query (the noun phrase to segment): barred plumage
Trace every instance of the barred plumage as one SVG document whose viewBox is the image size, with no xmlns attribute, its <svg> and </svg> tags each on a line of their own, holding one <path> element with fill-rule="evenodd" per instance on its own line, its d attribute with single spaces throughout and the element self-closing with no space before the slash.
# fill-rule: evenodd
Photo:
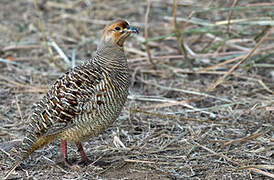
<svg viewBox="0 0 274 180">
<path fill-rule="evenodd" d="M 126 100 L 128 94 L 129 76 L 127 61 L 123 49 L 123 44 L 126 38 L 132 33 L 139 32 L 134 28 L 129 26 L 127 22 L 122 20 L 118 20 L 105 28 L 101 40 L 101 42 L 91 60 L 86 61 L 84 64 L 69 70 L 56 81 L 45 96 L 36 104 L 31 118 L 31 122 L 27 129 L 27 135 L 24 139 L 20 148 L 20 153 L 16 162 L 7 173 L 6 179 L 14 169 L 35 150 L 44 146 L 56 139 L 62 139 L 61 150 L 64 156 L 64 160 L 68 165 L 67 156 L 66 141 L 70 141 L 75 142 L 82 155 L 84 161 L 88 160 L 82 148 L 81 142 L 98 135 L 117 119 Z"/>
</svg>

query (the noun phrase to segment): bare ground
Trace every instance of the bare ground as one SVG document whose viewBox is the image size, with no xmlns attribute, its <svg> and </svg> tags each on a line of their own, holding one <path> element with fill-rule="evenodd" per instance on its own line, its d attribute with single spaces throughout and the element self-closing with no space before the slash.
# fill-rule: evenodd
<svg viewBox="0 0 274 180">
<path fill-rule="evenodd" d="M 112 20 L 119 18 L 126 19 L 140 29 L 141 33 L 128 41 L 125 48 L 132 76 L 130 95 L 127 103 L 119 119 L 99 137 L 92 138 L 84 144 L 87 153 L 91 161 L 90 165 L 75 170 L 69 169 L 63 164 L 60 154 L 60 142 L 57 141 L 34 153 L 11 177 L 21 179 L 191 179 L 270 179 L 274 177 L 274 97 L 273 93 L 274 85 L 274 62 L 273 23 L 273 15 L 274 4 L 269 1 L 235 1 L 235 5 L 230 1 L 179 1 L 176 7 L 171 0 L 163 1 L 152 1 L 147 24 L 145 23 L 146 1 L 125 0 L 117 1 L 44 0 L 38 2 L 38 8 L 34 7 L 32 0 L 18 1 L 0 0 L 0 7 L 0 177 L 4 175 L 17 149 L 12 147 L 23 139 L 32 105 L 40 99 L 54 81 L 74 63 L 79 64 L 85 59 L 90 58 L 97 45 L 102 28 Z M 69 146 L 69 159 L 75 163 L 79 162 L 80 158 L 74 145 Z M 52 42 L 56 43 L 69 59 L 68 64 L 52 44 Z M 176 19 L 178 27 L 174 34 L 174 8 L 177 8 Z M 154 66 L 149 62 L 147 51 L 151 53 Z M 148 29 L 148 39 L 143 35 L 146 24 Z M 183 47 L 187 53 L 188 64 L 183 55 Z M 182 48 L 179 44 L 185 44 Z M 224 75 L 228 75 L 219 81 Z"/>
</svg>

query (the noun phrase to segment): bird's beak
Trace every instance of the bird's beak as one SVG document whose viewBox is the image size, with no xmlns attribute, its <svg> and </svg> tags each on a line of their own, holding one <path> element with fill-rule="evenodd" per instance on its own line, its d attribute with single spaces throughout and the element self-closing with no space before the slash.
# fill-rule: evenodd
<svg viewBox="0 0 274 180">
<path fill-rule="evenodd" d="M 130 26 L 128 30 L 127 28 L 127 32 L 131 33 L 135 33 L 138 34 L 139 32 L 136 28 L 131 26 L 131 28 Z"/>
</svg>

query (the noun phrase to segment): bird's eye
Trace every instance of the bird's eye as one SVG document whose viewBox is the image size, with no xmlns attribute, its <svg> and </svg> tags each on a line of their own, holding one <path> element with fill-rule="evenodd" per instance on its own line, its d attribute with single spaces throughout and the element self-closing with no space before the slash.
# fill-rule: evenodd
<svg viewBox="0 0 274 180">
<path fill-rule="evenodd" d="M 114 29 L 118 31 L 122 29 L 119 27 L 115 27 L 116 28 Z"/>
</svg>

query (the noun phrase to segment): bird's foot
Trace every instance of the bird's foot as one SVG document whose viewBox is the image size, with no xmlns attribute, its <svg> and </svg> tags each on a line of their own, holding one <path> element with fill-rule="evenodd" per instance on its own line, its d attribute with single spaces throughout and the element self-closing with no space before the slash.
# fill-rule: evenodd
<svg viewBox="0 0 274 180">
<path fill-rule="evenodd" d="M 83 160 L 78 163 L 79 166 L 84 167 L 89 165 L 90 163 L 91 162 L 87 159 L 88 160 Z"/>
<path fill-rule="evenodd" d="M 86 165 L 87 167 L 90 163 L 90 161 L 88 160 L 83 160 L 78 163 L 75 163 L 75 164 L 68 161 L 68 159 L 64 159 L 64 162 L 65 166 L 75 171 L 79 170 L 85 167 Z"/>
<path fill-rule="evenodd" d="M 81 169 L 81 166 L 80 166 L 76 164 L 72 164 L 72 163 L 67 160 L 69 159 L 64 159 L 64 162 L 65 166 L 74 171 L 77 171 Z"/>
</svg>

